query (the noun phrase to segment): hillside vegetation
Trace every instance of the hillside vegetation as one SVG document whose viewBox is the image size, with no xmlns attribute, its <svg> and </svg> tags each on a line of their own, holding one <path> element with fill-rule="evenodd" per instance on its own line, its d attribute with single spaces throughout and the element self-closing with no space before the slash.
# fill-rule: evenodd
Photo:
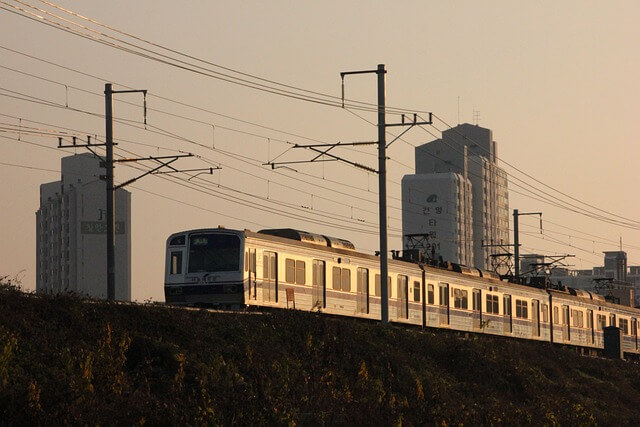
<svg viewBox="0 0 640 427">
<path fill-rule="evenodd" d="M 84 300 L 73 296 L 36 296 L 6 285 L 0 286 L 0 425 L 68 424 L 275 425 L 476 425 L 480 424 L 591 425 L 637 425 L 640 419 L 640 365 L 633 363 L 580 356 L 570 349 L 552 345 L 415 328 L 405 328 L 288 310 L 265 313 L 227 313 L 179 309 L 158 305 L 128 305 Z"/>
</svg>

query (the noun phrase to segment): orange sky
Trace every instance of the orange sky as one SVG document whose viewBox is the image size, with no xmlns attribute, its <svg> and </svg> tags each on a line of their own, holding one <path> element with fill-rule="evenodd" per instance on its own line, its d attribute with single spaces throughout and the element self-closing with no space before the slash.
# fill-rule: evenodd
<svg viewBox="0 0 640 427">
<path fill-rule="evenodd" d="M 481 125 L 492 129 L 500 158 L 543 183 L 538 183 L 502 163 L 509 174 L 550 193 L 581 211 L 597 208 L 636 222 L 640 221 L 639 172 L 640 25 L 640 3 L 635 1 L 447 2 L 284 2 L 190 2 L 188 7 L 165 1 L 62 1 L 57 4 L 109 26 L 206 61 L 292 86 L 340 96 L 340 71 L 375 68 L 380 62 L 387 65 L 387 104 L 394 107 L 434 112 L 443 120 L 423 129 L 413 129 L 389 149 L 389 248 L 400 248 L 400 179 L 413 171 L 413 146 L 435 139 L 447 125 L 474 121 L 474 110 Z M 262 165 L 298 143 L 376 140 L 375 113 L 349 111 L 265 93 L 158 63 L 75 36 L 0 9 L 0 123 L 16 125 L 19 118 L 44 123 L 43 128 L 64 127 L 102 136 L 104 119 L 72 110 L 104 113 L 104 81 L 150 91 L 148 124 L 180 136 L 180 140 L 116 122 L 114 133 L 120 149 L 144 156 L 190 151 L 203 157 L 181 161 L 181 167 L 192 168 L 221 163 L 222 170 L 207 178 L 196 178 L 199 191 L 152 176 L 128 188 L 133 194 L 133 298 L 162 300 L 164 241 L 170 233 L 183 229 L 222 225 L 233 228 L 295 227 L 347 238 L 365 251 L 377 250 L 377 177 L 342 164 L 296 165 L 295 170 L 272 170 Z M 0 196 L 5 202 L 0 229 L 0 275 L 19 275 L 27 289 L 35 289 L 35 221 L 40 183 L 59 180 L 60 157 L 70 154 L 58 149 L 55 137 L 20 137 L 0 132 Z M 599 221 L 526 197 L 530 191 L 511 186 L 510 209 L 543 212 L 545 235 L 539 235 L 535 217 L 522 218 L 522 252 L 571 253 L 577 269 L 602 264 L 602 250 L 616 250 L 621 236 L 631 264 L 640 265 L 640 231 Z M 346 88 L 348 98 L 375 103 L 376 89 L 374 76 L 349 77 Z M 115 116 L 141 122 L 141 110 L 121 102 L 141 102 L 133 95 L 116 99 Z M 377 167 L 374 147 L 335 151 L 351 160 Z M 109 34 L 115 33 L 35 0 L 28 4 Z M 16 92 L 70 107 L 56 108 L 16 99 Z M 9 49 L 102 78 L 97 79 L 25 57 Z M 311 158 L 308 152 L 291 149 L 279 159 L 298 160 Z M 115 176 L 120 182 L 136 175 L 135 170 L 119 165 Z M 19 3 L 7 0 L 0 6 L 10 10 Z M 199 108 L 182 106 L 158 97 L 170 98 Z M 542 184 L 578 199 L 573 201 Z M 163 110 L 190 120 L 156 112 Z"/>
</svg>

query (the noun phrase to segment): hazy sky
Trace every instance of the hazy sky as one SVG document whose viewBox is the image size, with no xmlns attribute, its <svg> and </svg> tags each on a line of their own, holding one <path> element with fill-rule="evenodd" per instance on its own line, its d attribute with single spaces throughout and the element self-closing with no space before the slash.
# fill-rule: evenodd
<svg viewBox="0 0 640 427">
<path fill-rule="evenodd" d="M 435 139 L 449 125 L 470 121 L 492 129 L 501 164 L 510 175 L 510 210 L 543 211 L 544 232 L 541 236 L 535 217 L 521 217 L 523 253 L 573 254 L 576 269 L 602 265 L 602 250 L 617 250 L 621 237 L 631 265 L 640 265 L 639 117 L 640 109 L 640 1 L 447 1 L 330 1 L 314 2 L 280 1 L 59 1 L 55 4 L 96 21 L 86 21 L 38 0 L 0 2 L 0 128 L 21 124 L 59 132 L 64 127 L 79 135 L 104 135 L 104 84 L 148 90 L 148 130 L 143 127 L 140 95 L 116 96 L 114 133 L 120 156 L 169 155 L 181 150 L 201 156 L 176 163 L 187 169 L 220 164 L 222 170 L 190 180 L 151 176 L 127 188 L 132 194 L 132 296 L 139 300 L 163 300 L 164 243 L 168 235 L 178 230 L 221 225 L 232 228 L 294 227 L 349 239 L 365 252 L 377 250 L 377 176 L 343 164 L 332 163 L 291 165 L 293 169 L 271 169 L 261 164 L 276 158 L 289 161 L 311 159 L 312 152 L 291 148 L 293 143 L 372 141 L 377 138 L 376 113 L 337 108 L 271 94 L 137 56 L 11 13 L 18 7 L 100 39 L 109 34 L 122 40 L 110 42 L 133 49 L 139 46 L 227 75 L 233 75 L 217 65 L 265 79 L 325 94 L 340 96 L 340 71 L 371 69 L 384 62 L 387 68 L 387 105 L 412 111 L 432 111 L 439 119 L 431 126 L 413 129 L 389 148 L 389 249 L 401 247 L 400 179 L 414 169 L 414 146 Z M 0 196 L 3 202 L 0 230 L 0 275 L 18 275 L 27 289 L 35 289 L 35 215 L 39 202 L 39 184 L 59 179 L 60 158 L 74 152 L 57 149 L 57 138 L 0 132 Z M 376 103 L 375 75 L 347 77 L 346 94 L 349 99 Z M 335 151 L 348 159 L 377 168 L 374 146 Z M 137 170 L 118 164 L 115 177 L 119 183 L 138 174 Z M 584 216 L 587 211 L 633 225 L 622 227 Z M 553 204 L 574 205 L 565 210 L 544 201 L 531 185 L 553 197 Z M 137 37 L 131 38 L 100 26 L 96 22 Z M 31 5 L 69 21 L 31 9 Z M 35 96 L 39 103 L 16 99 Z M 144 41 L 174 50 L 164 51 Z"/>
</svg>

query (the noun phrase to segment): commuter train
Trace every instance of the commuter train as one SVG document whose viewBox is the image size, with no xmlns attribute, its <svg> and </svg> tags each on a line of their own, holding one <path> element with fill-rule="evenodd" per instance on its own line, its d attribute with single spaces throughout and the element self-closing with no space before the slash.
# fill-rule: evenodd
<svg viewBox="0 0 640 427">
<path fill-rule="evenodd" d="M 213 229 L 199 229 L 172 234 L 166 242 L 165 295 L 167 304 L 191 306 L 236 308 L 253 306 L 310 310 L 336 315 L 373 319 L 381 319 L 381 282 L 378 257 L 356 251 L 354 245 L 346 240 L 290 229 L 263 230 L 259 232 L 232 230 L 220 227 Z M 577 346 L 595 352 L 604 347 L 604 328 L 608 326 L 620 327 L 624 354 L 640 356 L 638 333 L 640 310 L 607 302 L 602 296 L 581 290 L 536 288 L 502 281 L 495 273 L 449 264 L 449 268 L 442 268 L 396 259 L 389 259 L 387 280 L 389 320 L 396 323 L 498 335 Z"/>
</svg>

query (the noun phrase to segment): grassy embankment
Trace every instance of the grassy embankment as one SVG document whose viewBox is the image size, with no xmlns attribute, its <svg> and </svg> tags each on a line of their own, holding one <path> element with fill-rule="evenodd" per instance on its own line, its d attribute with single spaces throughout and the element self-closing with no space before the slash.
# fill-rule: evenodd
<svg viewBox="0 0 640 427">
<path fill-rule="evenodd" d="M 280 311 L 268 314 L 218 313 L 174 309 L 157 305 L 138 306 L 91 302 L 70 296 L 44 297 L 23 293 L 12 287 L 0 286 L 0 425 L 52 424 L 208 424 L 297 425 L 486 424 L 576 424 L 637 425 L 640 418 L 640 366 L 634 363 L 582 357 L 567 348 L 491 337 L 462 336 L 444 331 L 409 329 L 293 311 Z"/>
</svg>

